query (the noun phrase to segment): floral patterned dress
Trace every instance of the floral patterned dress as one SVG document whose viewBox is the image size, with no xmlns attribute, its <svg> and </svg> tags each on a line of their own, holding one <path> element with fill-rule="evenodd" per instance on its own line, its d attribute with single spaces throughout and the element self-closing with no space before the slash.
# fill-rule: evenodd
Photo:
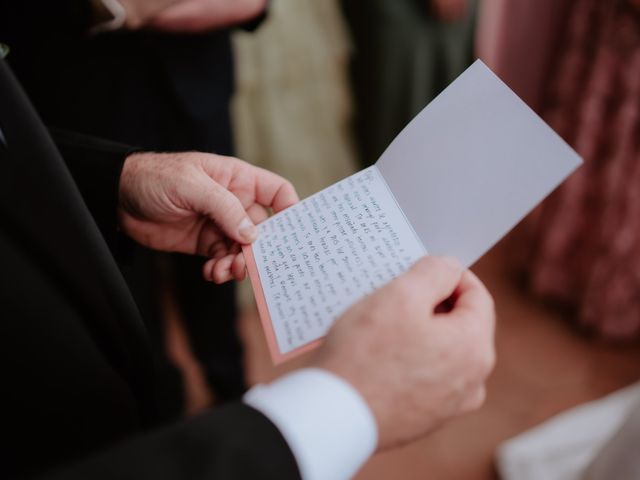
<svg viewBox="0 0 640 480">
<path fill-rule="evenodd" d="M 549 80 L 543 87 L 541 113 L 544 119 L 582 155 L 585 163 L 530 219 L 527 225 L 528 251 L 526 266 L 530 287 L 536 294 L 568 305 L 576 310 L 576 322 L 608 338 L 625 339 L 640 336 L 640 0 L 574 0 L 571 6 L 550 71 Z"/>
</svg>

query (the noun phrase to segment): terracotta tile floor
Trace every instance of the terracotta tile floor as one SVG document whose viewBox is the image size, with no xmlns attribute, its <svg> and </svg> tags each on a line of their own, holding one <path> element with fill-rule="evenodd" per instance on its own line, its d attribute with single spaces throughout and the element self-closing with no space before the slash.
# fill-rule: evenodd
<svg viewBox="0 0 640 480">
<path fill-rule="evenodd" d="M 496 446 L 504 440 L 571 406 L 596 398 L 632 382 L 640 377 L 640 346 L 615 347 L 604 345 L 579 335 L 564 323 L 561 315 L 540 305 L 519 291 L 507 271 L 504 260 L 506 244 L 502 243 L 480 261 L 474 269 L 487 285 L 496 299 L 498 317 L 497 336 L 498 364 L 489 382 L 487 403 L 480 411 L 454 421 L 430 436 L 409 446 L 377 455 L 365 466 L 357 478 L 361 480 L 395 479 L 482 480 L 496 478 L 492 464 L 492 456 Z M 296 366 L 295 361 L 278 368 L 272 368 L 256 313 L 252 309 L 243 315 L 240 322 L 242 335 L 247 345 L 248 377 L 251 383 L 271 379 Z"/>
</svg>

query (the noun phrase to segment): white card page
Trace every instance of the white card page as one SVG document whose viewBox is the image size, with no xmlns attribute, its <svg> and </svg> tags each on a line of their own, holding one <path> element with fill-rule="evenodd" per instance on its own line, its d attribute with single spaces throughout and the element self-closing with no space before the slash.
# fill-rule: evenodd
<svg viewBox="0 0 640 480">
<path fill-rule="evenodd" d="M 426 252 L 389 190 L 377 167 L 372 166 L 345 179 L 321 191 L 267 220 L 259 225 L 259 236 L 252 246 L 256 263 L 279 350 L 284 354 L 324 336 L 337 317 L 356 301 L 402 273 Z"/>
<path fill-rule="evenodd" d="M 455 256 L 466 266 L 470 266 L 485 253 L 533 208 L 582 163 L 580 157 L 481 61 L 476 61 L 411 121 L 385 151 L 376 164 L 411 224 L 430 254 Z"/>
</svg>

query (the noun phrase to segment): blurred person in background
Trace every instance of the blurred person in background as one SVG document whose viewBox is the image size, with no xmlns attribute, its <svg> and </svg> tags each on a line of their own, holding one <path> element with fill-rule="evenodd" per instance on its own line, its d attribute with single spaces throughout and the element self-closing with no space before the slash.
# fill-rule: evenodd
<svg viewBox="0 0 640 480">
<path fill-rule="evenodd" d="M 233 128 L 239 156 L 255 164 L 284 175 L 294 183 L 301 196 L 306 197 L 353 173 L 357 166 L 350 123 L 352 112 L 352 94 L 348 76 L 350 41 L 348 30 L 337 0 L 279 0 L 271 3 L 268 17 L 258 31 L 249 33 L 241 30 L 234 33 L 234 47 L 237 69 L 237 91 L 233 101 Z"/>
<path fill-rule="evenodd" d="M 374 163 L 404 126 L 429 102 L 470 65 L 473 59 L 473 48 L 476 4 L 476 0 L 342 0 L 342 6 L 352 32 L 355 49 L 351 69 L 356 111 L 354 124 L 357 143 L 363 164 L 368 165 Z"/>
<path fill-rule="evenodd" d="M 233 28 L 240 26 L 251 30 L 260 23 L 268 0 L 186 0 L 173 3 L 142 24 L 118 18 L 123 2 L 95 0 L 63 0 L 43 16 L 36 2 L 2 0 L 0 14 L 0 32 L 12 50 L 8 60 L 47 124 L 125 143 L 147 151 L 200 151 L 228 155 L 233 153 L 229 104 L 234 85 L 233 62 L 230 35 Z M 236 398 L 245 391 L 242 363 L 242 350 L 235 327 L 236 312 L 233 283 L 216 286 L 203 280 L 202 263 L 196 258 L 178 254 L 162 255 L 137 246 L 136 251 L 122 267 L 144 317 L 152 330 L 159 369 L 164 377 L 164 409 L 168 416 L 178 415 L 183 406 L 183 384 L 180 372 L 165 358 L 165 344 L 176 340 L 166 336 L 166 297 L 175 292 L 177 308 L 186 328 L 190 347 L 201 364 L 218 401 Z M 94 25 L 90 30 L 84 20 L 92 17 Z"/>
<path fill-rule="evenodd" d="M 523 268 L 529 288 L 537 295 L 566 307 L 572 311 L 577 324 L 605 338 L 616 340 L 637 339 L 640 335 L 640 145 L 640 0 L 485 0 L 478 40 L 480 56 L 560 134 L 585 160 L 584 166 L 554 193 L 521 229 L 519 241 L 524 242 Z"/>
</svg>

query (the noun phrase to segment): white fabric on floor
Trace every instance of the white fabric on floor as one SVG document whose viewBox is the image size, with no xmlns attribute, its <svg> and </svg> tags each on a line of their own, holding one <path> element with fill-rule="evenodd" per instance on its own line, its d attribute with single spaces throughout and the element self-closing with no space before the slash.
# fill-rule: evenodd
<svg viewBox="0 0 640 480">
<path fill-rule="evenodd" d="M 556 416 L 538 426 L 503 443 L 497 450 L 496 461 L 499 474 L 503 480 L 578 480 L 594 458 L 606 443 L 613 436 L 640 401 L 640 384 L 639 382 L 602 398 L 571 409 Z"/>
</svg>

